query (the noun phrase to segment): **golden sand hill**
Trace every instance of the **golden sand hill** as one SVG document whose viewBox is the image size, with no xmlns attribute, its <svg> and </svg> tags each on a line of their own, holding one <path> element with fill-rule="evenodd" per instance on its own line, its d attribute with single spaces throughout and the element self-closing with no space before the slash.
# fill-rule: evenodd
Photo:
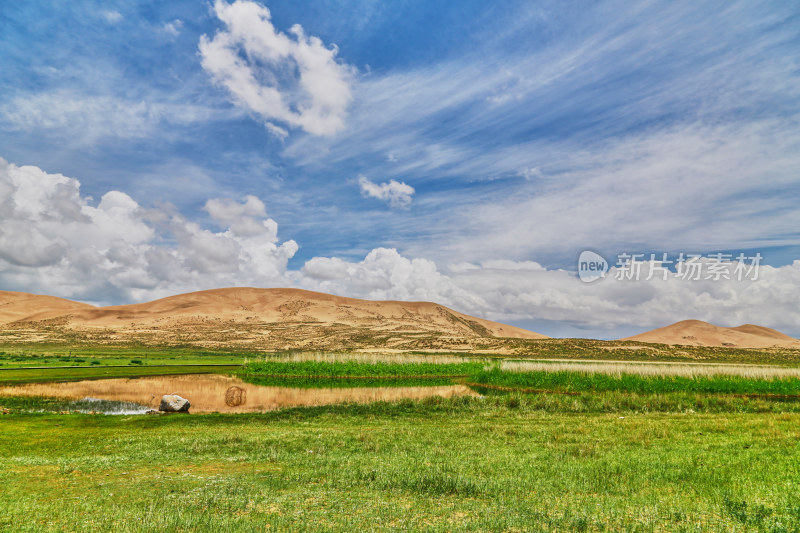
<svg viewBox="0 0 800 533">
<path fill-rule="evenodd" d="M 19 292 L 0 291 L 0 324 L 5 324 L 17 321 L 37 321 L 97 308 L 90 305 L 56 297 Z"/>
<path fill-rule="evenodd" d="M 775 330 L 761 326 L 748 324 L 731 328 L 718 326 L 698 320 L 686 320 L 668 326 L 623 339 L 633 341 L 678 345 L 748 348 L 768 348 L 772 347 L 789 348 L 800 348 L 800 340 L 788 336 Z"/>
<path fill-rule="evenodd" d="M 502 338 L 539 339 L 548 337 L 530 331 L 470 316 L 432 302 L 375 301 L 355 299 L 296 289 L 225 288 L 182 294 L 140 304 L 98 307 L 52 297 L 0 291 L 0 328 L 17 335 L 18 340 L 29 339 L 58 341 L 67 339 L 106 342 L 136 341 L 147 344 L 176 343 L 210 346 L 237 346 L 258 349 L 397 349 L 401 350 L 478 349 L 495 346 Z"/>
</svg>

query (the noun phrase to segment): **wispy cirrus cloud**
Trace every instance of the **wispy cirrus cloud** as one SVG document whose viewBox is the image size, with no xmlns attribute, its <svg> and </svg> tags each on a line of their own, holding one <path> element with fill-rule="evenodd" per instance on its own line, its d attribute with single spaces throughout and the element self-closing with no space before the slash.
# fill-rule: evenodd
<svg viewBox="0 0 800 533">
<path fill-rule="evenodd" d="M 117 11 L 113 10 L 104 10 L 99 14 L 110 24 L 116 24 L 124 19 L 123 15 Z"/>
<path fill-rule="evenodd" d="M 10 129 L 27 132 L 39 132 L 61 138 L 70 143 L 84 146 L 94 144 L 103 139 L 139 139 L 151 137 L 158 127 L 164 124 L 183 125 L 203 123 L 220 118 L 220 112 L 206 106 L 165 101 L 138 100 L 122 96 L 92 95 L 72 90 L 63 89 L 15 97 L 0 107 L 0 119 Z"/>
<path fill-rule="evenodd" d="M 746 3 L 736 3 L 723 12 L 702 4 L 684 8 L 653 4 L 636 7 L 620 2 L 603 2 L 569 19 L 549 19 L 540 10 L 488 40 L 480 61 L 468 52 L 438 64 L 366 77 L 357 86 L 350 121 L 353 127 L 321 145 L 307 138 L 292 139 L 284 154 L 306 170 L 341 166 L 368 175 L 403 174 L 420 190 L 411 224 L 438 228 L 434 233 L 442 239 L 433 248 L 445 255 L 476 259 L 506 255 L 519 259 L 534 255 L 547 261 L 564 261 L 585 246 L 697 247 L 704 249 L 800 245 L 796 213 L 785 190 L 800 195 L 800 133 L 800 85 L 794 68 L 797 24 L 791 8 L 764 11 Z M 570 26 L 570 34 L 509 53 L 504 43 L 537 23 L 557 35 L 560 24 Z M 410 235 L 404 248 L 414 254 L 433 249 L 427 235 L 418 240 Z M 707 22 L 712 13 L 717 22 L 712 29 Z"/>
</svg>

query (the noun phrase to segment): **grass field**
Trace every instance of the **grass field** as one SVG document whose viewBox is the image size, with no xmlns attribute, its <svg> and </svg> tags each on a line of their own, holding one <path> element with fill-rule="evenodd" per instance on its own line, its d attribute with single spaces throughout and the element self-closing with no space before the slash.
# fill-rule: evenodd
<svg viewBox="0 0 800 533">
<path fill-rule="evenodd" d="M 176 364 L 170 365 L 148 365 L 121 367 L 112 366 L 107 364 L 80 368 L 26 368 L 0 369 L 0 385 L 8 385 L 35 382 L 74 381 L 88 379 L 96 379 L 151 376 L 158 375 L 168 375 L 214 373 L 229 373 L 237 370 L 240 365 L 220 365 L 208 366 L 188 364 Z"/>
<path fill-rule="evenodd" d="M 76 415 L 6 415 L 0 426 L 0 479 L 4 494 L 0 502 L 0 527 L 12 531 L 239 531 L 267 530 L 332 531 L 374 530 L 459 531 L 796 531 L 800 526 L 800 462 L 800 414 L 574 414 L 549 412 L 524 404 L 511 408 L 498 398 L 438 400 L 291 410 L 258 415 L 131 417 Z"/>
<path fill-rule="evenodd" d="M 203 350 L 166 346 L 155 348 L 136 346 L 106 346 L 102 347 L 80 346 L 75 347 L 57 344 L 32 344 L 6 345 L 0 344 L 0 370 L 19 367 L 40 366 L 84 366 L 109 365 L 141 365 L 188 364 L 240 364 L 246 359 L 254 355 L 249 352 L 239 352 Z"/>
<path fill-rule="evenodd" d="M 417 381 L 481 382 L 485 396 L 287 409 L 259 414 L 166 416 L 115 416 L 56 413 L 74 411 L 80 402 L 42 398 L 0 397 L 0 438 L 0 530 L 17 531 L 376 531 L 800 531 L 800 401 L 798 368 L 764 366 L 512 361 L 483 356 L 296 353 L 256 357 L 240 367 L 208 367 L 136 365 L 110 366 L 115 356 L 96 355 L 102 364 L 73 369 L 0 370 L 0 383 L 143 375 L 153 372 L 235 372 L 254 383 L 317 387 L 356 381 L 359 386 L 380 386 Z M 186 356 L 192 362 L 225 355 Z M 181 362 L 183 354 L 164 361 Z M 231 354 L 242 364 L 244 354 Z"/>
</svg>

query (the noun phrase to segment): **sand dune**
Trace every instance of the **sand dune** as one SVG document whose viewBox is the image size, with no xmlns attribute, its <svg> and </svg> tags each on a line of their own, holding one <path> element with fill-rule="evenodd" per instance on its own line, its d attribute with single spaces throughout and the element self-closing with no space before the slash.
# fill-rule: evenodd
<svg viewBox="0 0 800 533">
<path fill-rule="evenodd" d="M 92 328 L 171 327 L 189 321 L 195 324 L 206 320 L 211 328 L 215 322 L 232 322 L 254 324 L 291 324 L 353 326 L 377 331 L 416 330 L 424 332 L 435 331 L 456 336 L 503 337 L 537 339 L 545 336 L 519 328 L 469 316 L 432 302 L 369 301 L 295 289 L 226 288 L 182 294 L 140 304 L 103 307 L 97 307 L 52 297 L 0 292 L 0 324 L 32 322 L 46 320 L 58 320 L 77 328 Z"/>
<path fill-rule="evenodd" d="M 0 324 L 22 320 L 29 321 L 37 321 L 70 314 L 86 310 L 95 309 L 95 307 L 90 305 L 56 297 L 19 292 L 0 291 Z"/>
<path fill-rule="evenodd" d="M 698 320 L 686 320 L 668 326 L 623 339 L 627 340 L 643 342 L 679 345 L 749 348 L 767 348 L 771 347 L 800 348 L 800 340 L 788 336 L 775 330 L 761 326 L 747 324 L 731 328 L 718 326 Z"/>
</svg>

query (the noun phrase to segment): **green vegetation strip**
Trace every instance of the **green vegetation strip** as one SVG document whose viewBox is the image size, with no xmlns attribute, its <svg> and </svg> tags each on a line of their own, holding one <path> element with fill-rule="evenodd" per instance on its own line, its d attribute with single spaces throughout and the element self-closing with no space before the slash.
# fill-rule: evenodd
<svg viewBox="0 0 800 533">
<path fill-rule="evenodd" d="M 509 372 L 494 368 L 476 373 L 470 380 L 473 384 L 532 391 L 587 392 L 621 391 L 640 394 L 669 393 L 678 392 L 697 393 L 780 396 L 791 397 L 800 395 L 800 378 L 761 379 L 738 376 L 713 375 L 683 376 L 647 376 L 631 374 L 613 374 L 567 371 L 555 371 Z"/>
<path fill-rule="evenodd" d="M 264 361 L 248 363 L 238 371 L 239 375 L 243 380 L 256 385 L 304 388 L 329 388 L 401 386 L 428 386 L 452 384 L 455 379 L 467 378 L 483 368 L 483 363 L 396 363 L 347 361 L 322 362 L 318 361 Z"/>
<path fill-rule="evenodd" d="M 211 364 L 166 364 L 146 365 L 150 368 L 162 368 L 166 367 L 170 368 L 183 366 L 186 367 L 233 367 L 239 365 L 234 365 L 222 363 L 213 363 Z M 66 369 L 87 368 L 84 366 L 71 365 L 73 366 L 38 366 L 16 367 L 12 367 L 0 369 L 0 371 L 7 370 L 11 371 L 16 370 L 43 370 Z M 130 368 L 130 365 L 111 365 L 105 364 L 103 368 Z M 131 364 L 142 364 L 141 362 Z"/>
<path fill-rule="evenodd" d="M 47 382 L 74 381 L 89 379 L 132 378 L 150 376 L 210 373 L 227 373 L 234 372 L 241 365 L 178 365 L 140 366 L 110 366 L 102 365 L 86 367 L 65 368 L 5 369 L 0 369 L 0 385 Z"/>
</svg>

